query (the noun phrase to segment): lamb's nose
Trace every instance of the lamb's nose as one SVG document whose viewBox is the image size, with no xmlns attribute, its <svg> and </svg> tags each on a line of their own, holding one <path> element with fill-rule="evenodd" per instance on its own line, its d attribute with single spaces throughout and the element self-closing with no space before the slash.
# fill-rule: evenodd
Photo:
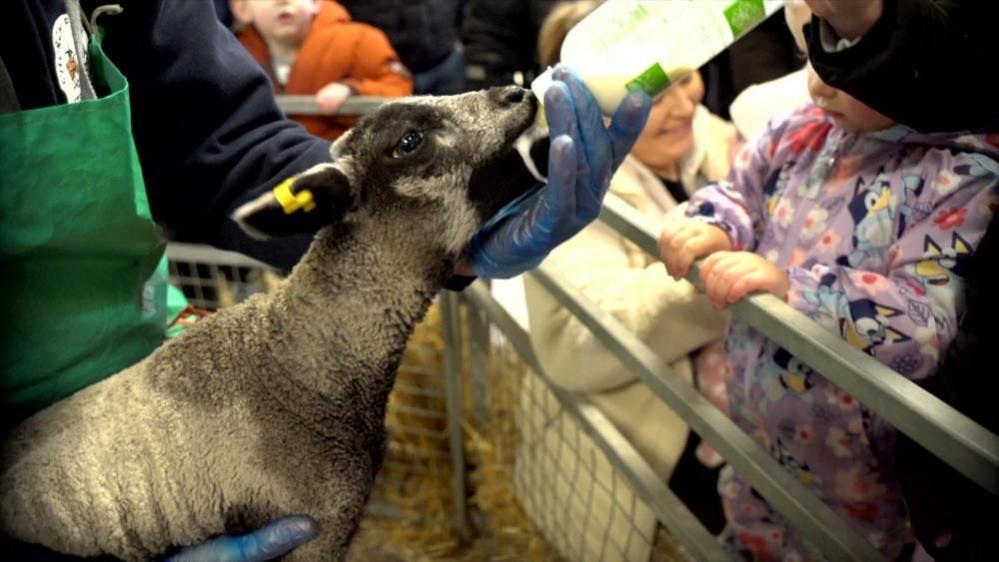
<svg viewBox="0 0 999 562">
<path fill-rule="evenodd" d="M 508 87 L 496 88 L 491 89 L 490 93 L 490 97 L 495 101 L 501 105 L 514 105 L 524 101 L 527 90 L 518 86 L 506 86 Z"/>
</svg>

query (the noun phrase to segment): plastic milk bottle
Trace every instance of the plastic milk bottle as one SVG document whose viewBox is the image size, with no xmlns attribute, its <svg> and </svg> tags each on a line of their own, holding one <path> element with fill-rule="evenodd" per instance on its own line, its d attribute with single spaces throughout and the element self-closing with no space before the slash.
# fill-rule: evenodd
<svg viewBox="0 0 999 562">
<path fill-rule="evenodd" d="M 561 61 L 573 67 L 596 98 L 603 113 L 609 117 L 629 90 L 640 89 L 653 97 L 687 74 L 705 63 L 782 6 L 785 0 L 608 0 L 568 32 L 561 50 Z M 551 81 L 551 68 L 532 82 L 531 88 L 541 101 Z"/>
</svg>

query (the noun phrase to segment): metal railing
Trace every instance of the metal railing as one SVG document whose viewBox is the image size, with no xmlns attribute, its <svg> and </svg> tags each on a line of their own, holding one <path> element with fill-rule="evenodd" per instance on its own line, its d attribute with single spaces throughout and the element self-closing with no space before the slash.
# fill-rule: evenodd
<svg viewBox="0 0 999 562">
<path fill-rule="evenodd" d="M 754 295 L 731 307 L 734 313 L 845 390 L 984 489 L 985 493 L 999 494 L 999 438 L 958 411 L 770 295 Z M 609 314 L 558 279 L 557 274 L 544 266 L 530 273 L 549 293 L 579 319 L 618 359 L 708 442 L 779 511 L 831 560 L 884 560 L 873 545 L 779 465 L 771 456 L 702 395 L 676 375 L 644 343 Z M 540 364 L 526 333 L 479 281 L 463 292 L 459 301 L 470 309 L 469 317 L 483 314 L 505 337 L 643 499 L 651 506 L 660 522 L 676 536 L 697 560 L 727 559 L 726 553 L 605 417 L 583 397 L 555 387 Z M 621 200 L 609 195 L 600 219 L 649 253 L 657 255 L 657 230 L 650 222 Z M 471 354 L 473 378 L 482 371 L 480 354 Z M 451 342 L 460 354 L 459 328 L 455 325 Z M 485 331 L 472 325 L 469 330 L 473 338 L 482 338 Z M 687 279 L 697 284 L 698 271 L 696 265 Z M 448 314 L 457 323 L 458 313 Z"/>
<path fill-rule="evenodd" d="M 320 115 L 325 113 L 317 106 L 314 95 L 277 95 L 276 99 L 279 107 L 286 115 Z M 362 116 L 372 112 L 386 102 L 397 98 L 370 96 L 350 96 L 334 115 L 341 116 Z"/>
<path fill-rule="evenodd" d="M 552 383 L 538 360 L 527 333 L 491 295 L 482 282 L 476 282 L 462 293 L 462 303 L 483 312 L 490 323 L 499 328 L 521 357 L 535 372 L 570 415 L 576 418 L 580 425 L 625 477 L 639 496 L 652 507 L 658 519 L 681 540 L 696 561 L 729 560 L 721 546 L 645 461 L 628 441 L 605 416 L 583 396 L 563 390 Z"/>
<path fill-rule="evenodd" d="M 735 314 L 840 387 L 846 390 L 918 443 L 994 495 L 999 495 L 999 437 L 914 383 L 830 332 L 772 295 L 764 294 L 750 297 L 730 307 Z M 657 255 L 658 230 L 626 203 L 609 195 L 600 218 L 647 252 Z M 696 265 L 686 279 L 699 285 L 698 269 Z"/>
</svg>

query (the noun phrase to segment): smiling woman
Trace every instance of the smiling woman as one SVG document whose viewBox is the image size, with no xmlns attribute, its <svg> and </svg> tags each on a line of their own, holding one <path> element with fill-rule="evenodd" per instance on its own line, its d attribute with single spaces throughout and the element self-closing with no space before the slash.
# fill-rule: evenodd
<svg viewBox="0 0 999 562">
<path fill-rule="evenodd" d="M 695 141 L 693 125 L 705 93 L 704 83 L 699 72 L 693 71 L 671 88 L 661 93 L 654 99 L 648 122 L 632 151 L 632 155 L 660 177 L 672 181 L 680 181 L 680 164 L 694 148 Z"/>
</svg>

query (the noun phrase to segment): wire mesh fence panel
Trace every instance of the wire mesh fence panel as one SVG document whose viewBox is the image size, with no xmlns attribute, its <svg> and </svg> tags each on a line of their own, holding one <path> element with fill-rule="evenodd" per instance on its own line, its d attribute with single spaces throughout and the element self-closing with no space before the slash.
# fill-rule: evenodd
<svg viewBox="0 0 999 562">
<path fill-rule="evenodd" d="M 523 439 L 515 465 L 515 488 L 527 511 L 567 558 L 581 562 L 648 561 L 651 554 L 656 526 L 655 516 L 645 503 L 636 499 L 630 487 L 623 483 L 606 458 L 583 432 L 576 421 L 559 405 L 555 397 L 535 375 L 529 373 L 522 386 L 517 414 Z"/>
<path fill-rule="evenodd" d="M 280 276 L 273 268 L 242 255 L 206 247 L 184 244 L 170 244 L 167 249 L 170 282 L 182 291 L 190 304 L 198 308 L 214 310 L 241 302 L 253 294 L 272 290 L 280 280 Z"/>
<path fill-rule="evenodd" d="M 467 458 L 471 466 L 470 479 L 472 519 L 479 536 L 476 547 L 483 560 L 532 562 L 565 560 L 527 514 L 515 491 L 514 471 L 522 437 L 516 419 L 521 386 L 528 375 L 526 367 L 497 330 L 483 330 L 480 338 L 470 338 L 470 346 L 481 346 L 486 363 L 481 372 L 482 380 L 471 380 L 466 384 L 465 417 Z M 469 313 L 469 333 L 476 333 L 474 314 Z M 468 369 L 469 376 L 476 370 Z"/>
<path fill-rule="evenodd" d="M 484 464 L 472 475 L 476 496 L 474 500 L 488 529 L 503 528 L 506 533 L 492 537 L 493 542 L 520 540 L 531 547 L 520 547 L 522 554 L 517 560 L 563 560 L 585 562 L 664 561 L 685 560 L 676 547 L 673 538 L 661 530 L 653 512 L 634 492 L 540 378 L 523 363 L 498 330 L 492 329 L 488 335 L 489 353 L 483 381 L 474 381 L 469 386 L 485 390 L 483 396 L 474 397 L 484 402 L 485 415 L 475 415 L 476 401 L 471 399 L 467 424 L 473 426 L 486 454 L 480 461 Z M 510 506 L 501 511 L 492 506 L 506 502 Z M 488 470 L 486 479 L 475 477 L 484 468 Z M 513 512 L 521 512 L 525 520 L 515 521 Z M 497 517 L 506 517 L 502 523 L 488 520 Z M 499 497 L 487 498 L 486 493 L 491 491 Z"/>
</svg>

